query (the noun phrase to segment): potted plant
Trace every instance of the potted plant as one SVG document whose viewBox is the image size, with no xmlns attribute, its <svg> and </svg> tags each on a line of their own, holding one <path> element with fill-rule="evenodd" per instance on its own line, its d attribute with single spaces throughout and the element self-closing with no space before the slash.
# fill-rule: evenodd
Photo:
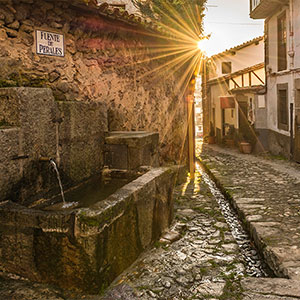
<svg viewBox="0 0 300 300">
<path fill-rule="evenodd" d="M 240 151 L 245 154 L 250 154 L 252 151 L 252 146 L 249 142 L 245 141 L 241 141 L 243 142 L 240 142 L 239 147 L 240 147 Z"/>
<path fill-rule="evenodd" d="M 243 133 L 239 133 L 239 141 L 240 139 L 239 146 L 240 152 L 244 153 L 245 154 L 249 154 L 252 152 L 253 146 L 254 144 L 255 146 L 256 139 L 257 138 L 253 137 L 253 133 L 249 130 L 249 131 Z"/>
<path fill-rule="evenodd" d="M 234 147 L 235 145 L 234 137 L 235 131 L 234 125 L 227 124 L 226 123 L 227 129 L 228 127 L 227 132 L 224 138 L 225 145 L 229 147 Z"/>
</svg>

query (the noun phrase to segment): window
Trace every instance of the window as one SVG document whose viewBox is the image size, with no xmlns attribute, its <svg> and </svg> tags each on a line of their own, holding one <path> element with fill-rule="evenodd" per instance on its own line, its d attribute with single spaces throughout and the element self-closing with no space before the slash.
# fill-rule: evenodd
<svg viewBox="0 0 300 300">
<path fill-rule="evenodd" d="M 252 10 L 253 10 L 260 4 L 260 0 L 252 0 Z"/>
<path fill-rule="evenodd" d="M 278 39 L 278 65 L 278 71 L 286 70 L 287 68 L 287 38 L 286 13 L 284 12 L 283 14 L 278 17 L 277 33 Z"/>
<path fill-rule="evenodd" d="M 265 96 L 263 95 L 258 95 L 258 108 L 265 108 L 266 104 L 265 103 Z"/>
<path fill-rule="evenodd" d="M 278 114 L 278 128 L 284 130 L 288 131 L 288 84 L 278 84 L 277 86 L 278 108 L 277 106 Z"/>
<path fill-rule="evenodd" d="M 222 74 L 227 74 L 232 72 L 231 62 L 222 62 Z"/>
</svg>

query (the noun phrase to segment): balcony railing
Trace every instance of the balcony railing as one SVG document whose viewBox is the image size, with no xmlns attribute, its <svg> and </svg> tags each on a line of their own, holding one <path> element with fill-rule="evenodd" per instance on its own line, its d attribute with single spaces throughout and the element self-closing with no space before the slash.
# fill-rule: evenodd
<svg viewBox="0 0 300 300">
<path fill-rule="evenodd" d="M 287 4 L 290 0 L 250 0 L 250 14 L 251 18 L 256 19 L 262 19 L 266 18 L 271 15 L 278 9 L 283 5 Z"/>
</svg>

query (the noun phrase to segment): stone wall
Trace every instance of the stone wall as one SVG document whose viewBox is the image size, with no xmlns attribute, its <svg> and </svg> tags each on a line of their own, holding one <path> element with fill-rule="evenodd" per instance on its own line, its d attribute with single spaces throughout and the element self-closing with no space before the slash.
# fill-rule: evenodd
<svg viewBox="0 0 300 300">
<path fill-rule="evenodd" d="M 141 14 L 139 10 L 134 4 L 131 0 L 107 0 L 109 1 L 105 1 L 111 5 L 115 5 L 117 6 L 121 5 L 125 5 L 125 10 L 129 12 L 127 13 L 134 14 Z M 97 2 L 100 3 L 105 2 L 103 1 L 101 0 Z"/>
<path fill-rule="evenodd" d="M 274 155 L 282 156 L 288 158 L 290 157 L 290 137 L 279 133 L 275 131 L 271 130 L 268 130 L 268 145 L 270 152 Z"/>
<path fill-rule="evenodd" d="M 105 103 L 88 103 L 76 101 L 56 102 L 51 89 L 22 87 L 18 88 L 0 88 L 0 106 L 1 118 L 6 121 L 0 128 L 0 201 L 8 198 L 19 203 L 27 204 L 37 199 L 46 197 L 59 191 L 56 175 L 50 168 L 49 159 L 53 158 L 58 164 L 65 187 L 75 184 L 101 172 L 103 165 L 103 150 L 107 128 L 107 111 Z"/>
<path fill-rule="evenodd" d="M 18 0 L 2 0 L 0 6 L 0 86 L 34 86 L 51 87 L 56 101 L 75 101 L 104 103 L 108 109 L 108 130 L 143 130 L 160 132 L 160 152 L 162 160 L 173 161 L 179 161 L 186 128 L 186 121 L 184 101 L 177 97 L 176 83 L 179 82 L 179 76 L 172 72 L 163 71 L 160 67 L 169 61 L 167 59 L 151 60 L 154 56 L 159 55 L 157 46 L 166 46 L 167 42 L 157 38 L 155 33 L 146 30 L 137 25 L 133 26 L 117 20 L 111 20 L 99 14 L 94 8 L 72 6 L 75 1 Z M 36 55 L 35 34 L 36 29 L 64 34 L 65 42 L 65 57 L 60 57 Z M 157 49 L 152 54 L 151 49 Z"/>
<path fill-rule="evenodd" d="M 2 200 L 9 196 L 12 199 L 21 201 L 28 198 L 31 194 L 39 195 L 43 187 L 36 182 L 42 181 L 43 174 L 42 170 L 43 166 L 38 163 L 40 155 L 55 156 L 55 126 L 52 120 L 55 116 L 53 109 L 53 105 L 54 101 L 51 90 L 47 89 L 17 88 L 9 88 L 7 89 L 0 89 L 0 99 L 1 117 L 6 121 L 6 126 L 0 127 L 0 145 L 1 149 L 0 156 L 0 168 L 1 172 L 0 189 L 0 199 Z"/>
</svg>

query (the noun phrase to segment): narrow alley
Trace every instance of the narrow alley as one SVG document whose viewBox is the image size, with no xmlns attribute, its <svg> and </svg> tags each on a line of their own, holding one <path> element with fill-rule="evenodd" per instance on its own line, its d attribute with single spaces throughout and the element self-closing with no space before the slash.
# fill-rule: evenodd
<svg viewBox="0 0 300 300">
<path fill-rule="evenodd" d="M 300 0 L 8 0 L 0 1 L 0 300 L 300 300 L 300 14 Z"/>
<path fill-rule="evenodd" d="M 262 272 L 254 273 L 246 266 L 249 259 L 255 266 L 261 263 L 254 248 L 250 249 L 247 256 L 243 249 L 245 244 L 240 242 L 234 231 L 231 231 L 233 221 L 228 213 L 221 213 L 223 203 L 216 202 L 216 193 L 213 189 L 214 185 L 205 172 L 204 174 L 199 165 L 194 183 L 189 181 L 176 189 L 176 216 L 173 231 L 180 233 L 181 237 L 174 236 L 175 242 L 171 243 L 164 237 L 154 248 L 147 252 L 128 270 L 121 275 L 114 283 L 103 299 L 107 300 L 118 299 L 159 299 L 163 300 L 196 299 L 253 299 L 292 300 L 300 298 L 300 290 L 297 282 L 299 261 L 297 261 L 299 229 L 291 225 L 297 224 L 300 217 L 297 207 L 291 223 L 287 220 L 283 222 L 283 218 L 292 217 L 292 206 L 300 203 L 300 192 L 298 188 L 300 173 L 300 168 L 295 164 L 274 159 L 241 155 L 230 149 L 226 149 L 215 146 L 204 145 L 200 155 L 204 163 L 226 187 L 228 194 L 239 192 L 240 201 L 247 210 L 246 216 L 247 220 L 260 221 L 256 225 L 264 232 L 268 234 L 266 244 L 272 239 L 276 240 L 277 249 L 289 241 L 290 252 L 286 247 L 286 269 L 279 265 L 280 259 L 276 258 L 276 253 L 267 261 L 275 270 L 281 270 L 276 276 L 263 264 Z M 276 225 L 285 224 L 286 231 L 281 234 L 276 229 Z M 279 194 L 284 194 L 286 198 L 286 204 L 276 199 Z M 269 206 L 267 199 L 275 200 L 276 206 Z M 270 219 L 275 216 L 282 221 L 277 223 Z M 290 277 L 290 280 L 273 277 Z M 250 258 L 252 252 L 257 261 Z M 264 241 L 257 242 L 261 245 Z"/>
</svg>

